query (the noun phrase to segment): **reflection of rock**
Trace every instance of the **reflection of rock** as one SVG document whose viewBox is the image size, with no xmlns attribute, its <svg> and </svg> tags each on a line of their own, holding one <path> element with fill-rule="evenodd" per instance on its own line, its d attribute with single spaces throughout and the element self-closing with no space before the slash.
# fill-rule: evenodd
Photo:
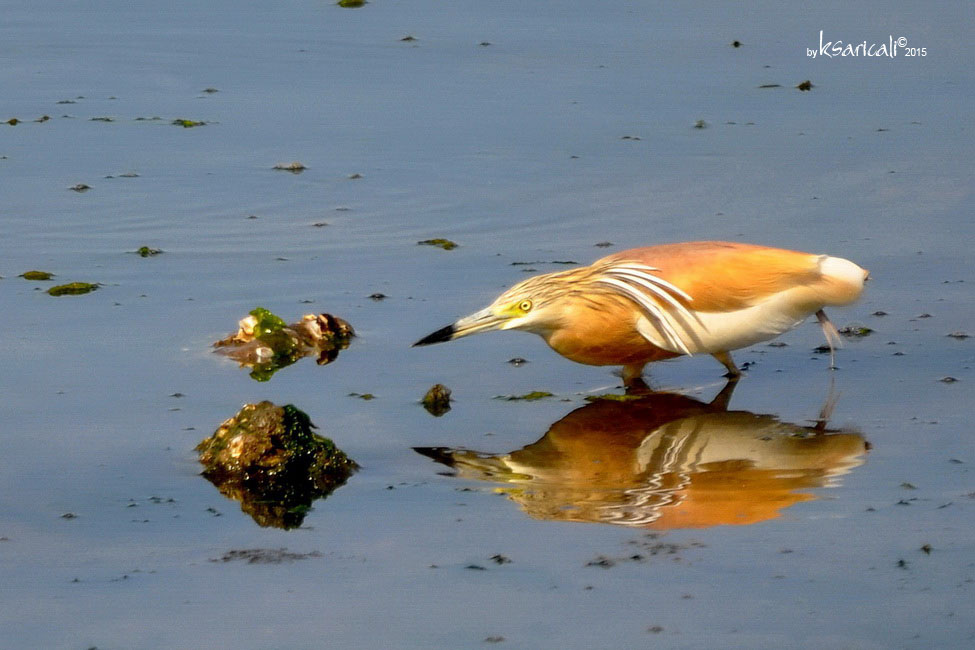
<svg viewBox="0 0 975 650">
<path fill-rule="evenodd" d="M 239 321 L 239 331 L 213 344 L 217 351 L 236 360 L 243 367 L 252 368 L 251 377 L 258 381 L 267 381 L 278 370 L 289 365 L 306 356 L 318 356 L 317 363 L 322 366 L 336 359 L 340 350 L 347 348 L 354 332 L 348 322 L 329 314 L 306 314 L 299 322 L 287 325 L 277 316 L 261 307 L 251 310 L 250 315 Z"/>
<path fill-rule="evenodd" d="M 710 405 L 679 394 L 651 393 L 633 401 L 598 400 L 572 412 L 554 424 L 540 440 L 518 451 L 494 455 L 459 449 L 417 447 L 417 451 L 453 468 L 457 476 L 509 484 L 499 489 L 535 518 L 608 523 L 662 529 L 750 524 L 778 517 L 782 509 L 817 497 L 804 490 L 835 485 L 834 478 L 861 464 L 867 443 L 858 433 L 828 431 L 822 425 L 812 428 L 780 422 L 775 416 L 725 410 L 734 384 L 730 384 Z"/>
<path fill-rule="evenodd" d="M 266 401 L 257 404 L 247 404 L 233 417 L 222 423 L 215 433 L 197 446 L 200 461 L 205 467 L 203 473 L 226 497 L 241 502 L 242 510 L 252 516 L 259 525 L 289 529 L 300 526 L 313 501 L 327 496 L 347 480 L 358 466 L 330 441 L 313 433 L 314 426 L 307 415 L 292 405 L 281 407 Z"/>
</svg>

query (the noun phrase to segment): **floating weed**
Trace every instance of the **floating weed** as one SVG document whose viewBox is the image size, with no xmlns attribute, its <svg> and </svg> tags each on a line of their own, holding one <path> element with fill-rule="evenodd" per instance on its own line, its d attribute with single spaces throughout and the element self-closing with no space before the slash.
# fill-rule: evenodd
<svg viewBox="0 0 975 650">
<path fill-rule="evenodd" d="M 176 125 L 185 128 L 190 128 L 207 125 L 207 123 L 203 121 L 197 121 L 186 119 L 181 118 L 177 118 L 171 122 L 172 125 Z"/>
<path fill-rule="evenodd" d="M 94 283 L 80 282 L 73 282 L 67 284 L 59 285 L 49 288 L 46 292 L 52 296 L 75 295 L 82 295 L 97 290 L 99 285 Z"/>
<path fill-rule="evenodd" d="M 850 325 L 839 329 L 838 331 L 840 334 L 849 338 L 860 338 L 868 336 L 874 332 L 874 330 L 868 327 L 859 325 Z"/>
<path fill-rule="evenodd" d="M 633 394 L 604 394 L 602 395 L 592 395 L 585 397 L 585 401 L 589 402 L 604 401 L 608 401 L 625 402 L 643 399 L 644 396 Z"/>
<path fill-rule="evenodd" d="M 286 171 L 294 173 L 300 173 L 308 168 L 302 163 L 297 161 L 286 163 L 279 163 L 274 165 L 273 169 L 282 171 Z"/>
<path fill-rule="evenodd" d="M 801 91 L 807 91 L 811 90 L 814 86 L 810 80 L 804 80 L 794 87 Z"/>
<path fill-rule="evenodd" d="M 135 251 L 135 253 L 144 258 L 161 254 L 163 250 L 151 248 L 147 246 L 142 246 Z"/>
<path fill-rule="evenodd" d="M 340 7 L 347 8 L 358 8 L 363 6 L 367 4 L 366 0 L 338 0 L 336 4 Z"/>
<path fill-rule="evenodd" d="M 445 250 L 451 250 L 457 247 L 458 244 L 450 240 L 443 238 L 435 238 L 417 242 L 418 245 L 425 245 L 439 247 Z"/>
<path fill-rule="evenodd" d="M 55 277 L 53 273 L 35 270 L 31 270 L 24 273 L 19 276 L 27 280 L 36 281 L 45 281 L 50 280 Z"/>
<path fill-rule="evenodd" d="M 533 391 L 522 395 L 504 395 L 496 396 L 496 399 L 508 401 L 534 401 L 554 396 L 554 394 L 546 391 Z"/>
</svg>

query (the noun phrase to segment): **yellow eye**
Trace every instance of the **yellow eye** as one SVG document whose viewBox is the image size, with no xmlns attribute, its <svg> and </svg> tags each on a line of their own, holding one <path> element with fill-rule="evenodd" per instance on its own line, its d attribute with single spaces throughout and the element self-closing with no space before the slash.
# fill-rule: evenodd
<svg viewBox="0 0 975 650">
<path fill-rule="evenodd" d="M 532 309 L 533 305 L 532 300 L 525 300 L 520 303 L 518 307 L 520 311 L 527 313 Z"/>
</svg>

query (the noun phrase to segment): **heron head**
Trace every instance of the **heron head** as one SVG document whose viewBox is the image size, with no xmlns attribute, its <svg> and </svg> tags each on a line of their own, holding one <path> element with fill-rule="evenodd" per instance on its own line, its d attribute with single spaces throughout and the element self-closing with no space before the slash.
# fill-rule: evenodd
<svg viewBox="0 0 975 650">
<path fill-rule="evenodd" d="M 559 293 L 552 290 L 559 282 L 554 276 L 562 275 L 557 273 L 533 277 L 517 284 L 503 293 L 489 306 L 434 332 L 414 343 L 414 347 L 448 341 L 481 332 L 496 330 L 521 330 L 543 334 L 552 327 L 553 317 L 557 317 L 555 300 Z"/>
</svg>

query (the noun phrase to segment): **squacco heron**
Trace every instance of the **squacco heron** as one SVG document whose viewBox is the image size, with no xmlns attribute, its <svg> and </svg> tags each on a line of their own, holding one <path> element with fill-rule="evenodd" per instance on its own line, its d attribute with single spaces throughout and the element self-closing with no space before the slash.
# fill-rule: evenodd
<svg viewBox="0 0 975 650">
<path fill-rule="evenodd" d="M 415 342 L 414 346 L 428 345 L 491 330 L 522 330 L 538 334 L 558 353 L 575 362 L 592 365 L 621 365 L 625 385 L 639 385 L 645 364 L 686 355 L 710 354 L 727 368 L 729 377 L 736 378 L 742 374 L 731 358 L 731 351 L 770 340 L 800 325 L 809 315 L 816 314 L 831 350 L 840 340 L 823 307 L 850 304 L 860 296 L 868 272 L 846 259 L 740 243 L 706 241 L 661 245 L 624 251 L 599 259 L 590 266 L 531 277 L 506 290 L 492 304 Z"/>
</svg>

